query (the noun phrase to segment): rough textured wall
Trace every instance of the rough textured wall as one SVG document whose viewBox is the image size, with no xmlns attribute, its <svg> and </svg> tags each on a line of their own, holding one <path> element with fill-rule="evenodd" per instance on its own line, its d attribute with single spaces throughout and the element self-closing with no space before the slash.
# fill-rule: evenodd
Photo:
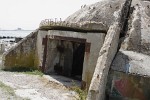
<svg viewBox="0 0 150 100">
<path fill-rule="evenodd" d="M 110 26 L 106 36 L 105 39 L 103 46 L 100 51 L 99 57 L 97 61 L 97 64 L 95 70 L 90 86 L 88 93 L 88 97 L 87 100 L 104 100 L 105 98 L 105 89 L 107 81 L 108 72 L 112 62 L 117 52 L 119 41 L 119 37 L 121 32 L 122 32 L 126 17 L 127 17 L 131 2 L 131 0 L 122 0 L 121 3 L 121 8 L 116 12 L 114 11 L 113 13 L 117 13 L 118 15 L 117 17 L 116 15 L 116 20 L 112 23 L 114 24 Z M 117 0 L 116 0 L 113 2 L 117 2 Z"/>
<path fill-rule="evenodd" d="M 83 71 L 82 80 L 87 84 L 86 87 L 90 87 L 87 100 L 103 100 L 105 96 L 105 91 L 107 75 L 111 64 L 111 71 L 108 77 L 108 87 L 106 91 L 108 96 L 108 99 L 129 99 L 145 100 L 149 99 L 148 92 L 149 94 L 150 87 L 146 86 L 149 82 L 149 79 L 142 77 L 150 76 L 150 62 L 149 64 L 150 56 L 150 0 L 132 0 L 132 3 L 130 12 L 130 16 L 128 18 L 128 10 L 130 7 L 130 0 L 102 0 L 102 1 L 89 6 L 82 6 L 82 9 L 78 11 L 74 14 L 70 16 L 65 20 L 66 22 L 79 23 L 81 24 L 85 22 L 89 22 L 89 26 L 103 30 L 108 31 L 106 36 L 102 33 L 85 33 L 66 31 L 55 30 L 43 31 L 41 30 L 38 32 L 37 41 L 32 38 L 32 35 L 27 38 L 29 39 L 24 40 L 16 47 L 5 55 L 3 60 L 6 61 L 4 64 L 8 69 L 12 66 L 18 67 L 21 66 L 25 67 L 30 66 L 35 66 L 35 64 L 42 67 L 43 57 L 43 48 L 42 42 L 46 35 L 54 35 L 77 38 L 83 38 L 87 39 L 87 42 L 91 42 L 91 48 L 90 52 L 85 52 L 84 64 Z M 117 48 L 119 41 L 119 36 L 121 32 L 126 33 L 121 35 L 126 36 L 120 39 L 120 41 L 124 40 L 121 44 L 121 49 L 117 52 Z M 123 27 L 125 20 L 129 20 L 127 24 L 123 30 Z M 118 55 L 114 58 L 116 51 Z M 37 47 L 37 52 L 34 51 L 36 47 Z M 34 34 L 33 37 L 37 37 Z M 119 95 L 119 98 L 115 94 Z M 103 41 L 105 37 L 105 42 Z M 97 65 L 95 64 L 97 60 Z M 99 50 L 100 54 L 98 55 Z M 116 92 L 114 95 L 113 92 Z M 123 73 L 119 73 L 119 71 Z M 136 76 L 132 75 L 135 74 Z"/>
<path fill-rule="evenodd" d="M 107 88 L 108 90 L 107 89 L 107 94 L 109 94 L 109 98 L 106 98 L 106 100 L 149 100 L 150 96 L 149 94 L 150 92 L 150 85 L 149 87 L 150 82 L 150 78 L 145 76 L 146 77 L 135 75 L 137 74 L 132 75 L 134 74 L 129 74 L 121 72 L 116 71 L 112 71 L 112 69 L 109 73 Z"/>
<path fill-rule="evenodd" d="M 33 69 L 37 68 L 38 62 L 36 56 L 37 55 L 36 52 L 36 47 L 37 35 L 37 31 L 36 31 L 34 32 L 33 32 L 26 37 L 17 44 L 17 45 L 6 52 L 4 53 L 3 58 L 3 69 L 8 70 L 16 68 L 28 68 L 30 69 L 35 68 Z"/>
<path fill-rule="evenodd" d="M 150 6 L 149 8 L 150 4 L 150 1 L 144 0 L 133 0 L 132 5 L 133 9 L 132 13 L 129 18 L 128 25 L 128 29 L 124 42 L 123 41 L 122 46 L 121 48 L 125 50 L 134 51 L 148 55 L 150 55 Z"/>
<path fill-rule="evenodd" d="M 101 48 L 99 56 L 97 62 L 94 74 L 92 78 L 92 79 L 88 93 L 88 97 L 87 100 L 104 100 L 105 96 L 105 88 L 107 80 L 107 76 L 110 66 L 111 63 L 117 51 L 118 44 L 120 32 L 120 28 L 118 24 L 117 23 L 115 24 L 114 25 L 110 27 L 110 29 L 107 34 L 102 48 Z"/>
<path fill-rule="evenodd" d="M 44 48 L 42 44 L 43 40 L 43 37 L 44 39 L 47 34 L 48 36 L 48 31 L 40 30 L 39 30 L 37 34 L 37 40 L 36 45 L 37 49 L 37 53 L 38 57 L 37 55 L 38 61 L 39 62 L 38 65 L 40 67 L 42 67 L 43 57 L 43 50 Z"/>
<path fill-rule="evenodd" d="M 86 6 L 82 6 L 82 8 L 78 11 L 73 14 L 66 19 L 65 21 L 70 22 L 78 23 L 82 23 L 83 22 L 84 24 L 84 21 L 88 21 L 99 22 L 99 24 L 94 27 L 96 27 L 102 30 L 108 30 L 111 25 L 116 21 L 119 16 L 118 13 L 119 10 L 122 9 L 122 5 L 124 5 L 124 1 L 126 0 L 101 0 L 101 1 L 91 5 Z M 92 26 L 94 26 L 93 24 Z"/>
<path fill-rule="evenodd" d="M 53 35 L 65 37 L 77 38 L 86 39 L 86 42 L 91 43 L 90 52 L 85 52 L 84 63 L 83 70 L 82 79 L 86 85 L 87 90 L 89 86 L 93 75 L 96 64 L 96 63 L 98 56 L 99 51 L 103 44 L 105 37 L 105 33 L 86 33 L 76 32 L 68 31 L 52 30 L 47 31 L 41 30 L 39 30 L 37 38 L 37 42 L 36 44 L 37 48 L 37 52 L 39 60 L 39 65 L 37 66 L 42 66 L 44 50 L 44 45 L 42 45 L 43 38 L 45 38 L 47 34 L 47 36 L 52 36 L 53 36 Z M 52 51 L 49 51 L 48 49 L 48 56 L 51 57 L 55 54 L 55 51 L 53 50 L 53 54 L 52 55 L 50 54 Z M 47 74 L 49 71 L 50 70 L 52 72 L 54 71 L 54 67 L 51 68 L 51 69 L 47 70 L 46 71 Z M 49 65 L 50 61 L 51 60 L 49 60 L 45 63 L 48 64 L 45 66 L 49 67 L 47 65 Z M 48 47 L 52 48 L 49 46 L 48 46 Z M 53 44 L 52 47 L 54 46 Z M 49 45 L 51 45 L 50 43 Z M 47 58 L 49 59 L 51 58 Z"/>
<path fill-rule="evenodd" d="M 150 67 L 149 61 L 150 57 L 150 35 L 150 29 L 149 25 L 150 23 L 150 19 L 149 12 L 150 14 L 150 9 L 148 5 L 150 5 L 150 1 L 141 0 L 137 0 L 135 3 L 135 0 L 133 0 L 133 2 L 132 6 L 134 7 L 133 12 L 130 16 L 129 19 L 128 28 L 127 33 L 124 40 L 121 45 L 120 51 L 115 58 L 111 68 L 114 70 L 130 73 L 134 73 L 142 75 L 146 75 L 150 76 L 150 71 L 149 73 Z M 120 62 L 117 61 L 120 60 Z"/>
<path fill-rule="evenodd" d="M 73 59 L 73 43 L 70 41 L 65 40 L 65 41 L 50 39 L 48 39 L 47 51 L 46 62 L 46 73 L 51 73 L 56 72 L 55 73 L 59 72 L 57 73 L 67 76 L 71 76 L 72 69 Z M 57 68 L 57 72 L 54 71 L 56 71 Z"/>
<path fill-rule="evenodd" d="M 109 89 L 107 92 L 111 89 L 115 89 L 116 92 L 119 92 L 119 98 L 134 100 L 149 100 L 150 98 L 147 94 L 149 94 L 150 87 L 148 86 L 149 80 L 149 78 L 143 78 L 146 77 L 150 77 L 150 1 L 148 0 L 132 0 L 132 3 L 131 8 L 132 6 L 130 17 L 129 15 L 127 26 L 127 30 L 125 36 L 121 40 L 123 39 L 120 49 L 115 58 L 111 66 L 111 70 L 116 72 L 113 72 L 115 73 L 109 75 L 109 77 L 113 77 L 116 79 L 109 80 L 108 78 L 108 82 L 110 83 L 109 81 L 112 81 L 113 85 L 109 84 Z M 108 96 L 112 97 L 116 98 L 115 97 L 116 94 L 113 94 L 114 90 L 111 90 L 111 94 L 109 91 Z M 126 84 L 128 85 L 124 85 L 124 82 L 128 83 Z M 121 72 L 118 75 L 117 71 Z M 131 91 L 135 91 L 133 93 L 129 92 Z M 135 77 L 129 77 L 133 75 Z M 116 86 L 114 86 L 115 82 L 116 84 Z M 129 86 L 130 88 L 130 89 L 128 88 Z M 116 75 L 117 73 L 117 77 Z M 120 78 L 119 76 L 120 74 Z M 132 93 L 132 97 L 131 95 Z"/>
</svg>

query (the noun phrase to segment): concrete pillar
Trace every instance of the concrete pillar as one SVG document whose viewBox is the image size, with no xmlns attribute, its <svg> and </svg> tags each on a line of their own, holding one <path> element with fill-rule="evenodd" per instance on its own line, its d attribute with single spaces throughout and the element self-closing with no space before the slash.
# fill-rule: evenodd
<svg viewBox="0 0 150 100">
<path fill-rule="evenodd" d="M 102 48 L 101 48 L 99 57 L 97 63 L 95 70 L 90 86 L 88 93 L 88 97 L 87 100 L 104 100 L 105 96 L 105 89 L 107 81 L 107 77 L 110 66 L 113 59 L 117 51 L 119 39 L 120 32 L 120 28 L 118 23 L 116 23 L 110 27 L 108 31 Z"/>
</svg>

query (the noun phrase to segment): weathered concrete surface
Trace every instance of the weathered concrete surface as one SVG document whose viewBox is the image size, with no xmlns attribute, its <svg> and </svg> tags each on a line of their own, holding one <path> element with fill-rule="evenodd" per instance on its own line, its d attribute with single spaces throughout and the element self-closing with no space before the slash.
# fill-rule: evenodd
<svg viewBox="0 0 150 100">
<path fill-rule="evenodd" d="M 83 68 L 82 80 L 86 83 L 85 88 L 88 89 L 95 69 L 96 63 L 98 56 L 100 50 L 103 44 L 105 37 L 105 33 L 89 33 L 73 32 L 69 31 L 51 30 L 47 31 L 39 30 L 37 36 L 37 40 L 36 44 L 38 65 L 36 66 L 42 67 L 43 59 L 44 49 L 44 45 L 42 44 L 43 40 L 46 36 L 58 36 L 76 38 L 81 39 L 85 39 L 86 41 L 84 42 L 90 43 L 90 51 L 87 52 L 85 51 L 84 61 Z M 57 50 L 56 43 L 54 43 L 49 38 L 48 42 L 48 46 L 47 51 L 45 69 L 47 69 L 43 72 L 48 73 L 54 73 L 54 66 L 59 59 L 58 60 L 58 55 Z M 70 63 L 72 62 L 68 62 L 66 63 Z M 100 42 L 97 42 L 98 41 Z"/>
<path fill-rule="evenodd" d="M 2 63 L 2 69 L 9 70 L 15 68 L 23 68 L 36 69 L 37 62 L 36 59 L 36 45 L 35 45 L 37 38 L 36 39 L 37 35 L 37 31 L 36 31 L 34 32 L 33 32 L 27 36 L 27 37 L 22 40 L 15 46 L 3 54 Z"/>
<path fill-rule="evenodd" d="M 97 61 L 97 64 L 95 70 L 90 86 L 88 93 L 88 97 L 87 100 L 103 100 L 105 97 L 105 88 L 107 80 L 107 76 L 110 66 L 111 63 L 117 51 L 118 41 L 119 41 L 120 29 L 119 25 L 117 23 L 115 24 L 111 27 L 110 28 L 110 29 L 107 34 L 102 48 L 100 51 L 99 57 Z"/>
<path fill-rule="evenodd" d="M 126 18 L 127 17 L 131 2 L 130 0 L 126 1 L 126 0 L 123 1 L 123 0 L 121 2 L 121 9 L 120 7 L 119 11 L 113 13 L 117 13 L 116 19 L 113 25 L 109 27 L 109 29 L 105 38 L 105 40 L 102 49 L 100 51 L 99 57 L 97 61 L 97 64 L 95 70 L 90 86 L 88 93 L 88 97 L 87 100 L 104 100 L 105 98 L 105 89 L 107 81 L 107 77 L 110 66 L 114 57 L 117 52 L 119 42 L 119 38 L 121 31 L 123 28 L 124 23 Z M 118 0 L 114 1 L 117 2 L 117 1 Z"/>
<path fill-rule="evenodd" d="M 118 98 L 117 96 L 115 97 L 116 94 L 111 93 L 114 91 L 114 90 L 120 93 L 119 96 L 119 99 L 127 99 L 135 100 L 133 99 L 140 100 L 149 100 L 150 98 L 147 94 L 149 94 L 150 87 L 147 85 L 149 82 L 149 78 L 144 78 L 145 76 L 148 77 L 150 76 L 150 71 L 149 73 L 150 67 L 150 24 L 150 1 L 148 0 L 133 0 L 132 3 L 131 7 L 133 7 L 132 11 L 130 11 L 131 13 L 128 19 L 127 31 L 124 38 L 123 42 L 121 43 L 121 47 L 114 60 L 111 66 L 112 71 L 114 71 L 113 74 L 110 74 L 109 77 L 113 77 L 115 79 L 108 80 L 108 83 L 112 82 L 112 85 L 109 85 L 109 90 L 113 91 L 109 94 L 108 92 L 109 97 L 114 97 L 110 99 L 113 99 Z M 117 71 L 121 72 L 116 76 Z M 115 86 L 115 81 L 118 85 Z M 124 82 L 127 83 L 125 86 Z M 120 74 L 120 78 L 119 76 Z"/>
<path fill-rule="evenodd" d="M 99 52 L 103 44 L 105 37 L 105 33 L 88 33 L 76 32 L 68 31 L 52 30 L 46 31 L 42 30 L 38 30 L 38 32 L 32 34 L 24 39 L 13 48 L 11 50 L 4 54 L 3 61 L 4 69 L 10 69 L 18 67 L 27 68 L 42 68 L 43 64 L 44 45 L 41 43 L 43 43 L 43 39 L 47 36 L 58 36 L 75 38 L 79 39 L 83 39 L 87 40 L 85 42 L 90 44 L 89 48 L 88 49 L 87 47 L 88 51 L 85 51 L 84 61 L 83 68 L 82 79 L 84 83 L 84 88 L 88 89 L 94 72 Z M 57 57 L 55 54 L 55 53 L 50 51 L 49 48 L 52 48 L 50 44 L 50 42 L 48 42 L 48 47 L 49 47 L 47 51 L 48 51 L 46 60 L 45 65 L 45 69 L 47 69 L 43 72 L 48 73 L 54 72 L 54 68 L 53 63 L 55 63 L 55 59 L 54 57 Z M 50 58 L 53 57 L 50 61 L 49 57 Z M 51 64 L 50 62 L 52 59 L 52 62 Z M 53 54 L 54 55 L 56 56 L 54 56 L 52 57 Z M 67 62 L 67 64 L 69 63 L 71 62 Z"/>
<path fill-rule="evenodd" d="M 139 76 L 135 74 L 134 75 L 132 74 L 128 74 L 121 72 L 111 70 L 109 73 L 108 81 L 107 86 L 107 93 L 105 94 L 109 94 L 109 98 L 106 98 L 106 100 L 149 100 L 150 96 L 149 94 L 150 92 L 150 88 L 149 83 L 150 85 L 150 78 L 148 77 Z"/>
<path fill-rule="evenodd" d="M 150 76 L 150 66 L 149 62 L 150 60 L 150 56 L 143 54 L 131 51 L 123 51 L 125 50 L 121 51 L 121 49 L 117 54 L 114 61 L 113 62 L 111 67 L 113 70 L 120 71 L 126 73 L 131 73 L 139 75 L 148 76 Z"/>
<path fill-rule="evenodd" d="M 148 5 L 150 5 L 150 1 L 138 0 L 136 2 L 133 0 L 132 6 L 134 7 L 134 10 L 130 17 L 128 26 L 128 30 L 124 40 L 122 44 L 121 43 L 121 48 L 113 62 L 112 67 L 113 70 L 121 71 L 129 73 L 134 73 L 142 75 L 148 75 L 149 77 L 150 73 L 148 71 L 150 68 L 149 60 L 150 50 L 150 26 L 149 28 L 150 20 L 150 15 L 149 17 L 150 10 Z"/>
<path fill-rule="evenodd" d="M 138 52 L 145 54 L 150 55 L 150 11 L 149 4 L 150 6 L 150 1 L 144 0 L 133 0 L 132 6 L 134 7 L 133 13 L 131 15 L 129 20 L 128 31 L 125 39 L 123 43 L 122 44 L 122 49 L 135 51 Z"/>
<path fill-rule="evenodd" d="M 57 66 L 57 68 L 60 67 L 58 68 L 63 68 L 61 69 L 57 69 L 62 71 L 61 73 L 62 75 L 71 76 L 72 67 L 73 61 L 73 43 L 70 41 L 65 41 L 57 40 L 49 39 L 48 42 L 47 52 L 46 63 L 46 68 L 45 72 L 48 73 L 56 72 L 55 71 L 55 66 Z M 60 49 L 57 48 L 59 47 Z"/>
<path fill-rule="evenodd" d="M 130 13 L 130 17 L 128 12 L 130 5 L 131 0 L 102 0 L 102 1 L 89 6 L 85 6 L 80 10 L 68 17 L 65 21 L 67 23 L 78 23 L 82 28 L 86 28 L 90 27 L 93 29 L 103 30 L 107 31 L 106 38 L 104 32 L 87 32 L 79 30 L 69 30 L 67 26 L 63 31 L 59 30 L 55 30 L 49 29 L 51 30 L 42 29 L 32 38 L 25 39 L 28 42 L 22 42 L 18 44 L 18 46 L 5 55 L 5 59 L 2 59 L 8 62 L 3 63 L 9 70 L 10 66 L 35 66 L 43 67 L 43 61 L 45 58 L 44 72 L 49 73 L 54 71 L 54 66 L 58 59 L 56 49 L 56 45 L 58 41 L 52 41 L 48 40 L 48 45 L 46 49 L 47 51 L 44 59 L 43 55 L 45 51 L 44 52 L 43 38 L 46 38 L 47 35 L 49 39 L 53 39 L 54 36 L 59 36 L 61 37 L 85 39 L 87 43 L 91 43 L 90 51 L 86 52 L 85 51 L 82 79 L 85 84 L 86 82 L 86 90 L 90 86 L 88 93 L 88 97 L 87 100 L 103 100 L 105 97 L 105 90 L 107 77 L 110 66 L 111 66 L 111 71 L 116 71 L 112 74 L 109 74 L 109 77 L 119 77 L 121 74 L 121 82 L 118 78 L 114 79 L 107 79 L 113 84 L 107 89 L 108 94 L 107 95 L 112 97 L 116 96 L 109 92 L 115 86 L 113 82 L 119 80 L 119 85 L 125 77 L 127 77 L 127 81 L 131 85 L 132 78 L 125 73 L 135 74 L 142 76 L 150 76 L 150 71 L 149 73 L 150 68 L 149 63 L 150 57 L 150 0 L 132 0 L 131 8 Z M 149 91 L 149 87 L 143 92 L 138 91 L 143 88 L 146 89 L 144 84 L 143 87 L 139 89 L 131 89 L 132 92 L 134 90 L 140 93 L 133 92 L 133 97 L 127 93 L 121 93 L 121 98 L 126 99 L 135 99 L 144 100 L 148 99 L 146 91 Z M 64 44 L 69 46 L 68 52 L 66 54 L 72 56 L 72 44 L 65 40 Z M 117 52 L 119 42 L 119 38 L 120 32 L 122 37 L 120 40 L 124 39 L 121 45 L 120 49 L 118 53 Z M 122 89 L 116 85 L 118 91 L 130 91 L 126 86 Z M 122 73 L 116 76 L 117 71 L 121 71 Z M 23 62 L 25 58 L 30 60 L 27 62 Z M 72 63 L 70 60 L 67 64 L 70 66 Z M 137 80 L 137 84 L 142 85 Z M 141 80 L 142 84 L 146 81 Z M 27 53 L 21 52 L 26 51 L 27 48 Z M 133 76 L 133 80 L 137 79 Z M 27 57 L 22 57 L 27 54 Z M 117 56 L 114 58 L 115 54 Z M 134 84 L 133 86 L 138 86 Z M 128 23 L 125 21 L 128 20 Z M 70 71 L 71 69 L 67 70 Z"/>
<path fill-rule="evenodd" d="M 96 22 L 96 23 L 99 22 L 99 24 L 94 26 L 95 25 L 91 23 L 91 26 L 102 30 L 108 30 L 111 25 L 116 21 L 119 15 L 118 16 L 118 12 L 121 8 L 122 10 L 122 6 L 125 0 L 101 0 L 101 1 L 91 5 L 83 7 L 83 8 L 76 12 L 72 15 L 68 17 L 65 21 L 69 22 L 78 23 L 83 23 L 87 21 Z"/>
<path fill-rule="evenodd" d="M 36 47 L 37 51 L 37 53 L 38 63 L 39 61 L 38 66 L 42 66 L 43 58 L 43 48 L 42 41 L 43 43 L 43 38 L 45 38 L 45 37 L 48 33 L 48 31 L 45 31 L 39 30 L 37 34 L 37 40 L 36 45 L 37 49 Z"/>
<path fill-rule="evenodd" d="M 86 84 L 86 89 L 88 89 L 91 82 L 92 77 L 95 69 L 96 63 L 98 56 L 100 50 L 103 44 L 105 38 L 105 34 L 103 33 L 83 33 L 77 32 L 63 31 L 49 30 L 48 33 L 51 36 L 56 36 L 69 37 L 82 39 L 86 39 L 86 42 L 91 44 L 90 49 L 90 51 L 89 52 L 85 51 L 84 59 L 83 68 L 82 79 Z M 55 69 L 52 67 L 51 65 L 52 69 Z M 55 55 L 54 57 L 56 57 Z M 47 62 L 49 62 L 48 60 Z M 49 67 L 48 65 L 47 67 Z M 48 69 L 47 71 L 49 71 Z"/>
<path fill-rule="evenodd" d="M 42 20 L 40 24 L 39 29 L 46 30 L 63 30 L 61 29 L 65 30 L 69 30 L 71 31 L 82 32 L 80 31 L 85 32 L 105 32 L 106 34 L 106 29 L 104 25 L 105 24 L 100 23 L 102 22 L 90 21 L 86 21 L 78 23 L 76 22 L 60 21 L 55 21 L 55 22 L 50 19 L 44 19 L 46 20 Z"/>
</svg>

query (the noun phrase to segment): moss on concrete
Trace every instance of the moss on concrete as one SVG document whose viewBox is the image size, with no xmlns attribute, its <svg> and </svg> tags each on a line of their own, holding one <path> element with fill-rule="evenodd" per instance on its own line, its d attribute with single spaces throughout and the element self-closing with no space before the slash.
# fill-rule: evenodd
<svg viewBox="0 0 150 100">
<path fill-rule="evenodd" d="M 36 50 L 37 32 L 34 33 L 26 37 L 27 38 L 22 41 L 20 42 L 22 43 L 18 43 L 17 46 L 11 49 L 4 55 L 3 64 L 5 70 L 15 70 L 13 69 L 17 70 L 16 69 L 20 70 L 21 69 L 26 69 L 24 70 L 29 69 L 29 70 L 32 69 L 38 69 L 38 60 L 37 58 L 39 57 L 36 57 Z"/>
</svg>

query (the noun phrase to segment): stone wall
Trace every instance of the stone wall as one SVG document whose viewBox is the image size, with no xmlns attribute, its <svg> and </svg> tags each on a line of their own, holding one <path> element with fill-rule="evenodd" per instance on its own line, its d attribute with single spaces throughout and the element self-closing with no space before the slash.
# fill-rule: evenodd
<svg viewBox="0 0 150 100">
<path fill-rule="evenodd" d="M 22 68 L 29 69 L 37 69 L 38 62 L 36 56 L 36 47 L 37 35 L 37 31 L 36 31 L 34 32 L 33 32 L 26 37 L 22 40 L 15 46 L 13 47 L 9 50 L 3 54 L 3 58 L 2 59 L 3 65 L 2 69 L 9 70 L 17 68 L 24 69 Z"/>
</svg>

